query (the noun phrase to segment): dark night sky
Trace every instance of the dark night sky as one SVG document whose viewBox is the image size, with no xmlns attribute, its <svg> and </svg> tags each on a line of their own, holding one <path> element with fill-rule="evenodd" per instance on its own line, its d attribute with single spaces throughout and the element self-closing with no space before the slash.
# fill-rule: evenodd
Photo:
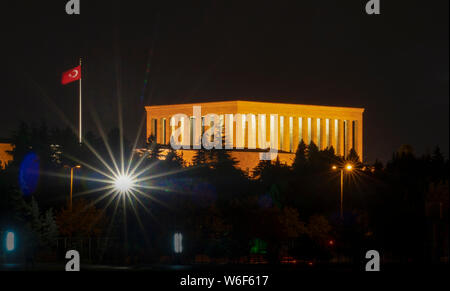
<svg viewBox="0 0 450 291">
<path fill-rule="evenodd" d="M 77 83 L 60 86 L 61 73 L 77 65 L 79 55 L 83 57 L 83 96 L 86 102 L 86 127 L 93 130 L 95 126 L 88 111 L 96 111 L 106 129 L 118 126 L 117 97 L 122 96 L 124 127 L 129 140 L 134 139 L 146 105 L 235 99 L 339 106 L 364 107 L 364 142 L 366 160 L 371 161 L 378 157 L 385 162 L 401 144 L 411 144 L 419 155 L 439 145 L 448 157 L 449 139 L 449 44 L 448 1 L 381 1 L 382 15 L 366 15 L 364 9 L 366 1 L 280 1 L 270 0 L 248 1 L 103 1 L 81 0 L 81 15 L 65 15 L 65 1 L 9 1 L 2 3 L 1 36 L 2 69 L 1 74 L 0 137 L 8 137 L 21 120 L 39 123 L 43 118 L 52 126 L 63 126 L 64 122 L 53 108 L 58 107 L 73 123 L 77 124 Z M 151 59 L 149 82 L 142 103 L 140 98 L 144 85 L 146 66 Z"/>
</svg>

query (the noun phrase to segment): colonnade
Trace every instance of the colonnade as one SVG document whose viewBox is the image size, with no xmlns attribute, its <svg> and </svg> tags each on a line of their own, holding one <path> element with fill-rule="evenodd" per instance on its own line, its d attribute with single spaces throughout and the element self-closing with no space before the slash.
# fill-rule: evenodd
<svg viewBox="0 0 450 291">
<path fill-rule="evenodd" d="M 233 126 L 227 131 L 233 135 L 232 142 L 234 148 L 247 148 L 266 149 L 262 145 L 265 135 L 266 143 L 270 141 L 274 134 L 278 132 L 278 151 L 295 153 L 299 143 L 302 139 L 308 146 L 312 141 L 321 150 L 331 147 L 333 147 L 337 155 L 346 156 L 353 147 L 362 161 L 362 119 L 342 119 L 321 117 L 293 116 L 274 115 L 269 118 L 270 115 L 262 114 L 241 114 L 241 118 L 236 114 L 223 114 L 218 116 L 220 117 L 221 134 L 225 135 L 225 127 L 231 124 L 225 120 L 232 117 Z M 156 141 L 161 144 L 169 144 L 171 135 L 175 128 L 170 125 L 170 116 L 151 119 L 151 123 L 147 134 L 156 136 Z M 186 121 L 182 120 L 180 126 L 189 126 L 190 138 L 188 139 L 192 145 L 194 117 L 191 116 L 186 122 L 190 123 L 185 125 Z M 202 133 L 209 128 L 210 125 L 206 125 L 202 116 Z"/>
</svg>

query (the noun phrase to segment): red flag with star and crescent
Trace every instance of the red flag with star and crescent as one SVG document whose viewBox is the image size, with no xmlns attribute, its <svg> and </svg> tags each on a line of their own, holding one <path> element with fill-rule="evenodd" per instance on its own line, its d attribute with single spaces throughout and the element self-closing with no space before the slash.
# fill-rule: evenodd
<svg viewBox="0 0 450 291">
<path fill-rule="evenodd" d="M 80 79 L 81 77 L 81 65 L 78 66 L 70 70 L 66 71 L 62 74 L 62 78 L 61 83 L 64 85 Z"/>
</svg>

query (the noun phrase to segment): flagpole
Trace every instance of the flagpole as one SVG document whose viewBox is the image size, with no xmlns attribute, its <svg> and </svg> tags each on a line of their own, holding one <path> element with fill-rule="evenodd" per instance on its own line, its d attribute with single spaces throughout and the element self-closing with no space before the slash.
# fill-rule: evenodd
<svg viewBox="0 0 450 291">
<path fill-rule="evenodd" d="M 82 85 L 81 66 L 81 62 L 82 64 L 81 57 L 80 57 L 79 61 L 80 69 L 79 90 L 79 142 L 81 145 L 82 141 Z"/>
</svg>

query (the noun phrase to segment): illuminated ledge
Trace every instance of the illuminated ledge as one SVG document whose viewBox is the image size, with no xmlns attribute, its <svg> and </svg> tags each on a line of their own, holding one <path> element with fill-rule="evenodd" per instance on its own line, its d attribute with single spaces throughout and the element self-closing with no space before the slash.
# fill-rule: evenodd
<svg viewBox="0 0 450 291">
<path fill-rule="evenodd" d="M 293 115 L 305 115 L 309 117 L 318 118 L 323 117 L 339 119 L 342 118 L 359 119 L 364 111 L 364 108 L 315 105 L 309 105 L 286 103 L 263 102 L 245 101 L 237 100 L 235 101 L 207 102 L 201 103 L 191 103 L 167 105 L 163 105 L 145 106 L 146 111 L 152 113 L 155 117 L 171 115 L 181 113 L 191 115 L 193 106 L 201 106 L 202 114 L 214 113 L 219 114 L 243 113 L 264 114 L 274 114 L 290 116 Z"/>
</svg>

